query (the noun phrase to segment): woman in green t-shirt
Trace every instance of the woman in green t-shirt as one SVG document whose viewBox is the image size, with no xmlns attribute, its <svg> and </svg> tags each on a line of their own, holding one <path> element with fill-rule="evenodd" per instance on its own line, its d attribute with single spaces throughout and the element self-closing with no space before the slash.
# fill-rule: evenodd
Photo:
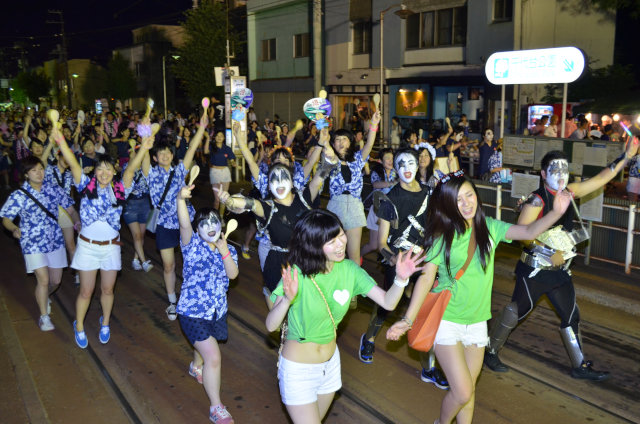
<svg viewBox="0 0 640 424">
<path fill-rule="evenodd" d="M 288 329 L 280 356 L 278 375 L 281 396 L 293 423 L 319 424 L 329 409 L 335 392 L 341 387 L 340 359 L 336 343 L 336 328 L 349 309 L 350 298 L 357 295 L 365 295 L 387 310 L 394 310 L 411 275 L 424 268 L 419 266 L 425 255 L 399 254 L 396 265 L 396 278 L 391 288 L 386 292 L 377 286 L 374 280 L 358 265 L 345 257 L 347 237 L 337 216 L 326 210 L 315 209 L 305 212 L 296 223 L 290 240 L 287 261 L 290 265 L 282 273 L 282 279 L 270 297 L 275 305 L 266 318 L 267 329 L 272 332 L 279 328 L 285 317 L 288 317 Z"/>
<path fill-rule="evenodd" d="M 475 185 L 459 171 L 443 177 L 434 191 L 428 207 L 425 248 L 427 265 L 416 283 L 406 315 L 402 320 L 395 323 L 387 332 L 387 339 L 396 340 L 410 329 L 429 290 L 435 291 L 450 290 L 452 294 L 435 338 L 434 346 L 437 358 L 451 387 L 443 399 L 439 419 L 434 423 L 442 424 L 449 423 L 456 419 L 458 424 L 471 423 L 474 409 L 475 384 L 482 366 L 485 348 L 488 342 L 487 321 L 490 317 L 490 304 L 493 279 L 494 253 L 499 241 L 520 240 L 531 240 L 551 226 L 566 210 L 570 202 L 570 193 L 561 190 L 555 198 L 553 211 L 529 225 L 513 225 L 485 216 Z M 469 250 L 474 253 L 467 264 Z M 439 282 L 433 287 L 437 272 Z"/>
</svg>

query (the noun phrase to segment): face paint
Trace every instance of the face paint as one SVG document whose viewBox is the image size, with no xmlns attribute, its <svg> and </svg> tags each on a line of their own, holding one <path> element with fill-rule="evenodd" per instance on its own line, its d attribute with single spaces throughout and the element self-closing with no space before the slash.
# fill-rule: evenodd
<svg viewBox="0 0 640 424">
<path fill-rule="evenodd" d="M 491 141 L 493 140 L 494 135 L 492 131 L 490 130 L 489 130 L 485 133 L 484 137 L 486 140 Z"/>
<path fill-rule="evenodd" d="M 415 158 L 412 154 L 408 153 L 403 153 L 398 156 L 395 161 L 395 168 L 401 181 L 407 184 L 409 184 L 414 181 L 417 172 L 418 166 L 417 162 Z"/>
<path fill-rule="evenodd" d="M 456 142 L 460 142 L 462 139 L 464 134 L 461 132 L 457 134 L 456 134 L 454 138 L 454 139 Z"/>
<path fill-rule="evenodd" d="M 288 196 L 292 189 L 292 180 L 289 171 L 283 168 L 278 167 L 271 171 L 269 175 L 269 187 L 271 192 L 275 198 L 281 200 Z"/>
<path fill-rule="evenodd" d="M 215 243 L 219 239 L 221 232 L 221 223 L 216 214 L 211 212 L 207 218 L 200 221 L 198 225 L 198 233 L 201 239 L 208 243 Z"/>
<path fill-rule="evenodd" d="M 545 180 L 547 185 L 555 191 L 565 189 L 568 183 L 569 173 L 569 169 L 567 160 L 563 159 L 558 159 L 550 162 L 550 163 L 546 171 L 546 176 Z"/>
</svg>

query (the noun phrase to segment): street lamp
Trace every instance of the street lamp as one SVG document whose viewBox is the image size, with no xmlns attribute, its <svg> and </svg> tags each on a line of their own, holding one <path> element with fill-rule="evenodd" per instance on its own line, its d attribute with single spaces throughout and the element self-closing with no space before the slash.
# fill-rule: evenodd
<svg viewBox="0 0 640 424">
<path fill-rule="evenodd" d="M 384 48 L 383 26 L 384 18 L 384 14 L 394 8 L 400 7 L 400 9 L 394 12 L 397 16 L 404 20 L 414 13 L 403 4 L 399 3 L 390 6 L 380 12 L 380 94 L 381 98 L 380 111 L 382 115 L 382 106 L 384 103 L 384 64 L 383 60 Z M 382 145 L 384 142 L 384 126 L 383 124 L 384 120 L 381 116 L 381 120 L 379 124 L 380 133 L 380 141 Z"/>
<path fill-rule="evenodd" d="M 166 84 L 166 67 L 165 60 L 167 56 L 163 54 L 162 58 L 162 62 L 163 84 L 163 89 L 164 111 L 164 118 L 166 121 L 167 117 L 167 105 Z M 175 60 L 179 59 L 181 57 L 178 55 L 171 55 L 171 57 Z"/>
</svg>

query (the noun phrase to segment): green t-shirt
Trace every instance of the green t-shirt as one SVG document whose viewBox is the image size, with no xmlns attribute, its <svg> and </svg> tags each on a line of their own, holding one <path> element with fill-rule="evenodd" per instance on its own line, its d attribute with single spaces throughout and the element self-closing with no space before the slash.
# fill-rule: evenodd
<svg viewBox="0 0 640 424">
<path fill-rule="evenodd" d="M 333 325 L 324 301 L 318 290 L 309 277 L 304 277 L 298 267 L 299 282 L 297 295 L 291 303 L 288 313 L 288 328 L 287 339 L 297 341 L 301 343 L 311 342 L 324 345 L 334 339 Z M 337 326 L 348 311 L 351 298 L 356 295 L 366 295 L 377 284 L 365 271 L 350 260 L 346 259 L 335 263 L 332 270 L 329 274 L 318 274 L 313 277 L 322 292 L 330 308 Z M 275 302 L 277 296 L 283 296 L 282 279 L 271 295 L 271 300 Z"/>
<path fill-rule="evenodd" d="M 474 257 L 460 280 L 454 283 L 453 277 L 466 261 L 469 241 L 471 233 L 470 229 L 460 236 L 456 235 L 453 240 L 450 255 L 450 267 L 452 276 L 448 275 L 446 268 L 444 249 L 440 250 L 443 241 L 442 237 L 436 240 L 430 252 L 434 252 L 437 256 L 433 257 L 428 253 L 426 260 L 438 266 L 438 286 L 431 290 L 437 292 L 451 288 L 452 296 L 443 316 L 443 320 L 468 325 L 488 320 L 491 316 L 491 294 L 493 281 L 495 249 L 500 241 L 507 241 L 506 232 L 512 224 L 507 223 L 487 217 L 486 222 L 491 238 L 492 249 L 485 270 L 482 269 L 478 248 L 474 253 Z"/>
</svg>

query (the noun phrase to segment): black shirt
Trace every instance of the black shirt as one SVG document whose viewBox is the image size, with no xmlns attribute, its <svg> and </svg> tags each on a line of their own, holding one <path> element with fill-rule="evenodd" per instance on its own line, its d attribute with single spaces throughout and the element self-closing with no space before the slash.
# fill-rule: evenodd
<svg viewBox="0 0 640 424">
<path fill-rule="evenodd" d="M 398 218 L 398 229 L 390 227 L 389 232 L 388 244 L 391 250 L 396 254 L 398 249 L 392 247 L 395 240 L 402 236 L 405 230 L 411 226 L 407 240 L 414 244 L 422 246 L 424 238 L 416 228 L 412 226 L 408 218 L 410 215 L 414 216 L 420 225 L 425 228 L 426 208 L 418 215 L 425 199 L 430 193 L 431 189 L 427 186 L 420 186 L 421 190 L 417 192 L 413 192 L 406 190 L 398 184 L 390 190 L 387 196 L 393 205 L 386 201 L 382 202 L 378 211 L 378 217 L 387 221 L 392 221 Z M 396 218 L 396 209 L 398 215 Z"/>
</svg>

